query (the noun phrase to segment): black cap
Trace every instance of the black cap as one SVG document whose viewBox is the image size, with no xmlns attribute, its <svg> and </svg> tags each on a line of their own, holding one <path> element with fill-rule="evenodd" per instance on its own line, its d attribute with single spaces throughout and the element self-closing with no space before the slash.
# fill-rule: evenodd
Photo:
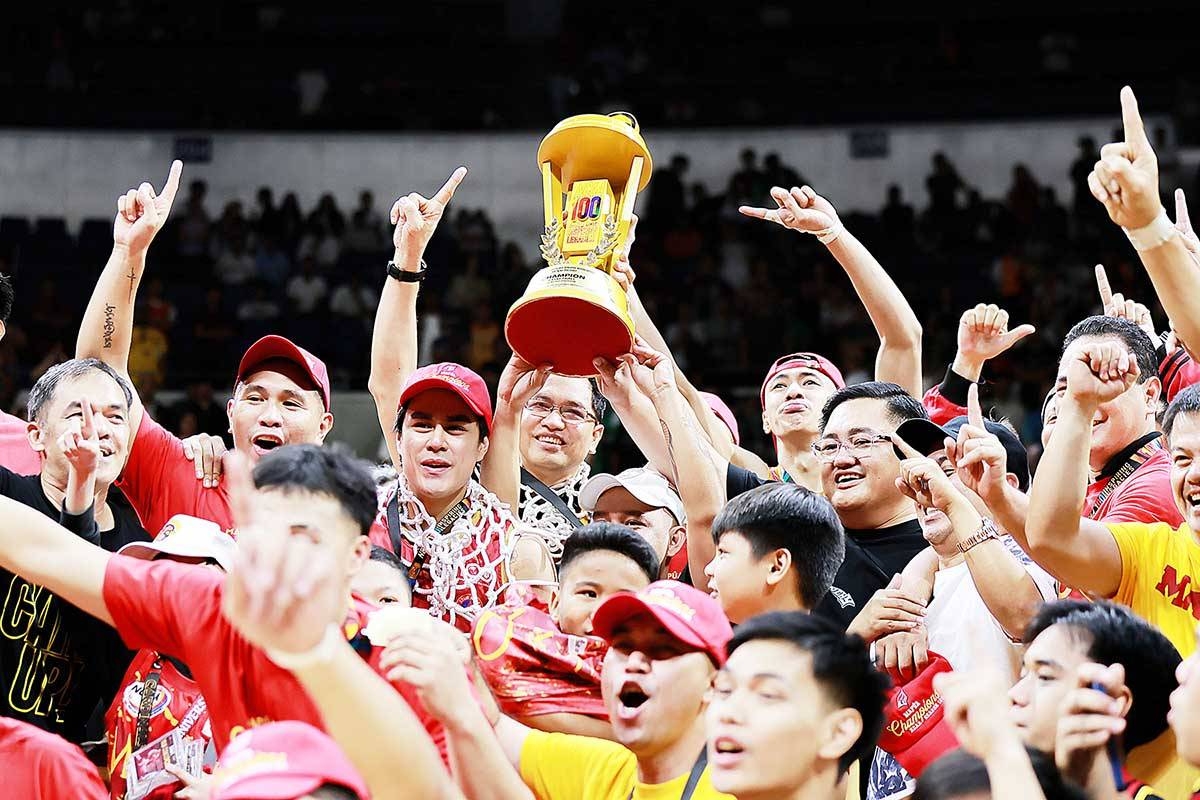
<svg viewBox="0 0 1200 800">
<path fill-rule="evenodd" d="M 928 419 L 920 418 L 906 420 L 896 430 L 897 435 L 917 450 L 928 455 L 944 449 L 946 437 L 956 439 L 963 425 L 968 423 L 968 416 L 959 416 L 940 426 Z M 1017 476 L 1019 489 L 1024 492 L 1028 490 L 1030 479 L 1027 451 L 1017 435 L 1004 424 L 985 419 L 985 429 L 998 438 L 1006 452 L 1006 471 Z"/>
</svg>

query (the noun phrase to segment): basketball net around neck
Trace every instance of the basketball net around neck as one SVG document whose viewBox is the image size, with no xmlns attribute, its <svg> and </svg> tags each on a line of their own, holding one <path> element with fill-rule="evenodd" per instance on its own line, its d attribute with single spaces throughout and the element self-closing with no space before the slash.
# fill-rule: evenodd
<svg viewBox="0 0 1200 800">
<path fill-rule="evenodd" d="M 512 553 L 514 520 L 508 507 L 474 480 L 470 480 L 464 500 L 468 508 L 443 535 L 435 532 L 436 522 L 402 478 L 397 485 L 400 536 L 417 551 L 427 555 L 413 591 L 428 603 L 430 614 L 455 625 L 461 617 L 472 622 L 484 610 L 493 606 L 500 600 L 507 582 L 506 565 Z"/>
<path fill-rule="evenodd" d="M 546 544 L 552 558 L 557 563 L 562 555 L 564 541 L 575 531 L 575 526 L 535 490 L 522 483 L 520 487 L 520 518 L 522 522 L 536 529 Z M 580 519 L 586 521 L 586 516 L 581 508 L 579 498 L 583 486 L 590 476 L 590 465 L 585 461 L 573 476 L 560 487 L 550 487 Z"/>
</svg>

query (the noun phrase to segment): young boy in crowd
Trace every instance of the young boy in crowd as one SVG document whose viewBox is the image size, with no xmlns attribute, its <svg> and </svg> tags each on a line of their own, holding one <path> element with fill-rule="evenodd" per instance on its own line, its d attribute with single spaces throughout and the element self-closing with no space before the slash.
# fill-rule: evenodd
<svg viewBox="0 0 1200 800">
<path fill-rule="evenodd" d="M 754 617 L 738 627 L 728 647 L 728 659 L 715 678 L 707 715 L 708 756 L 714 789 L 742 798 L 773 800 L 839 798 L 846 796 L 844 779 L 851 764 L 873 752 L 882 724 L 887 678 L 874 668 L 862 639 L 844 633 L 826 619 L 800 612 L 773 612 Z"/>
<path fill-rule="evenodd" d="M 503 713 L 537 729 L 612 738 L 612 731 L 600 692 L 602 664 L 608 644 L 592 634 L 594 611 L 615 593 L 640 591 L 657 578 L 658 556 L 648 542 L 633 530 L 613 523 L 591 523 L 575 530 L 563 544 L 557 591 L 553 593 L 548 613 L 531 604 L 517 586 L 509 590 L 510 601 L 486 612 L 477 621 L 472 638 L 477 662 Z"/>
<path fill-rule="evenodd" d="M 757 615 L 770 611 L 812 611 L 825 596 L 844 558 L 845 544 L 841 523 L 829 502 L 820 496 L 795 484 L 771 483 L 739 495 L 729 502 L 716 518 L 712 530 L 717 555 L 706 568 L 710 590 L 732 623 L 740 624 Z"/>
</svg>

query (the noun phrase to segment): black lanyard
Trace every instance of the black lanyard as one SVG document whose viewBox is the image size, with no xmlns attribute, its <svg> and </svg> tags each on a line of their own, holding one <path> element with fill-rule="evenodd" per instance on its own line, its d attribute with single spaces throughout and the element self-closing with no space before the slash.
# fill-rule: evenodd
<svg viewBox="0 0 1200 800">
<path fill-rule="evenodd" d="M 400 529 L 397 493 L 393 495 L 387 506 L 387 516 L 390 540 L 392 544 L 394 553 L 397 557 L 402 559 L 401 548 L 402 535 Z M 440 520 L 436 524 L 434 530 L 435 535 L 443 535 L 470 507 L 465 498 L 453 508 Z M 427 555 L 421 547 L 414 542 L 414 557 L 412 563 L 408 566 L 407 575 L 410 581 L 415 581 L 426 561 Z"/>
<path fill-rule="evenodd" d="M 149 737 L 150 722 L 158 690 L 162 665 L 161 659 L 156 659 L 153 663 L 150 671 L 143 681 L 137 716 L 133 750 L 138 750 L 146 744 Z"/>
<path fill-rule="evenodd" d="M 690 772 L 687 782 L 681 795 L 679 800 L 691 800 L 703 773 L 707 765 L 707 748 L 705 747 L 698 756 Z M 627 800 L 633 800 L 635 789 L 631 789 Z"/>
</svg>

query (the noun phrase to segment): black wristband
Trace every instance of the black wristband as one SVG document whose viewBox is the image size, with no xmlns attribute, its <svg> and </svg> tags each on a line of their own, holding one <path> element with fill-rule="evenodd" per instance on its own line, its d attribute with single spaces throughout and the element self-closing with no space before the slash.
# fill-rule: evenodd
<svg viewBox="0 0 1200 800">
<path fill-rule="evenodd" d="M 387 272 L 388 276 L 402 283 L 414 283 L 424 281 L 427 271 L 427 266 L 422 258 L 419 263 L 420 269 L 415 272 L 400 269 L 393 261 L 389 261 L 387 267 Z"/>
<path fill-rule="evenodd" d="M 945 377 L 939 388 L 939 392 L 944 398 L 957 405 L 966 407 L 968 398 L 968 391 L 973 382 L 955 372 L 952 365 L 947 368 Z"/>
</svg>

